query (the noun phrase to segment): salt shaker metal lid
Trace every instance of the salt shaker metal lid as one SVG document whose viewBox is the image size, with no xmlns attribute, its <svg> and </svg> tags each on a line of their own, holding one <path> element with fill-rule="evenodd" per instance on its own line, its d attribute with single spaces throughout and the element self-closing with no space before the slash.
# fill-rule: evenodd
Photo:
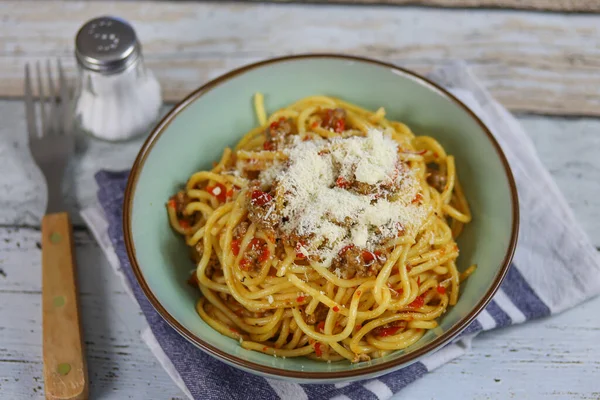
<svg viewBox="0 0 600 400">
<path fill-rule="evenodd" d="M 75 55 L 80 65 L 87 69 L 105 74 L 111 74 L 120 72 L 126 69 L 137 61 L 141 54 L 141 47 L 134 30 L 132 26 L 124 20 L 117 17 L 103 16 L 91 20 L 85 23 L 78 32 L 75 41 Z"/>
</svg>

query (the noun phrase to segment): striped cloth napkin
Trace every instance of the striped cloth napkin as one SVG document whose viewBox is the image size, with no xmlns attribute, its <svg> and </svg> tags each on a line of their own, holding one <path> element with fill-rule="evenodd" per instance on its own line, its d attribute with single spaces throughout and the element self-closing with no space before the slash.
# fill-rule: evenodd
<svg viewBox="0 0 600 400">
<path fill-rule="evenodd" d="M 519 241 L 512 266 L 501 288 L 487 307 L 457 340 L 431 355 L 403 369 L 375 379 L 340 384 L 304 385 L 258 377 L 231 367 L 205 354 L 174 331 L 159 315 L 145 297 L 133 274 L 124 246 L 121 220 L 123 197 L 128 172 L 101 171 L 95 176 L 99 187 L 98 197 L 103 210 L 96 206 L 83 211 L 82 215 L 108 257 L 116 272 L 122 275 L 125 283 L 141 307 L 149 326 L 142 337 L 173 379 L 190 398 L 197 399 L 380 399 L 399 398 L 399 393 L 406 385 L 467 351 L 473 338 L 480 332 L 558 313 L 600 293 L 600 257 L 575 219 L 564 198 L 537 156 L 533 143 L 512 115 L 496 102 L 482 86 L 463 63 L 456 63 L 435 71 L 430 77 L 447 88 L 464 102 L 490 127 L 503 149 L 510 163 L 518 186 L 521 215 Z"/>
</svg>

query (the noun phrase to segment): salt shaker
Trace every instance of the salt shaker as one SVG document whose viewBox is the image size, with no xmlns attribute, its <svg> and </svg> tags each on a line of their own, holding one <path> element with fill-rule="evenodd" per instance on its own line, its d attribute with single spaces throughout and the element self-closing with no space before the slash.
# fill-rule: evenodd
<svg viewBox="0 0 600 400">
<path fill-rule="evenodd" d="M 123 19 L 108 16 L 104 16 L 87 21 L 78 31 L 75 41 L 75 54 L 77 62 L 79 79 L 75 101 L 75 120 L 81 130 L 95 137 L 110 141 L 123 141 L 148 132 L 149 127 L 157 120 L 162 102 L 160 86 L 153 73 L 144 66 L 140 43 L 132 26 Z"/>
</svg>

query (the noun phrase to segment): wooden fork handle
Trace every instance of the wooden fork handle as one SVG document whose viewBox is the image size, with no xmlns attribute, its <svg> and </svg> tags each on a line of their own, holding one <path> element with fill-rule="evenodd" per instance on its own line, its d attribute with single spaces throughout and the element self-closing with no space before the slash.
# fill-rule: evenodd
<svg viewBox="0 0 600 400">
<path fill-rule="evenodd" d="M 67 213 L 47 214 L 42 221 L 42 294 L 44 378 L 46 399 L 55 400 L 62 399 L 88 399 L 88 392 L 87 368 L 84 354 L 76 286 L 76 274 L 71 222 Z"/>
</svg>

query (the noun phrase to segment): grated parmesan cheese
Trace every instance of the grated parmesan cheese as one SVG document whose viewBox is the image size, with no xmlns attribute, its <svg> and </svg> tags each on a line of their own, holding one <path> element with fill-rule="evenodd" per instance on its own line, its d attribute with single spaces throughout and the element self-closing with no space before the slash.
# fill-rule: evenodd
<svg viewBox="0 0 600 400">
<path fill-rule="evenodd" d="M 281 212 L 284 218 L 279 228 L 286 234 L 294 233 L 312 239 L 307 246 L 300 246 L 299 250 L 303 255 L 316 254 L 327 267 L 341 249 L 350 244 L 372 250 L 385 239 L 396 236 L 400 226 L 409 232 L 417 232 L 429 211 L 418 202 L 413 202 L 420 189 L 419 182 L 410 169 L 401 167 L 398 158 L 398 143 L 380 130 L 372 129 L 365 137 L 355 136 L 345 138 L 319 139 L 308 141 L 294 140 L 290 147 L 284 150 L 288 160 L 275 163 L 261 173 L 259 177 L 264 188 L 276 184 L 283 195 L 284 206 Z M 366 194 L 355 190 L 350 190 L 339 184 L 340 180 L 365 185 L 369 188 Z M 391 196 L 380 196 L 384 191 L 384 186 L 395 188 Z"/>
</svg>

